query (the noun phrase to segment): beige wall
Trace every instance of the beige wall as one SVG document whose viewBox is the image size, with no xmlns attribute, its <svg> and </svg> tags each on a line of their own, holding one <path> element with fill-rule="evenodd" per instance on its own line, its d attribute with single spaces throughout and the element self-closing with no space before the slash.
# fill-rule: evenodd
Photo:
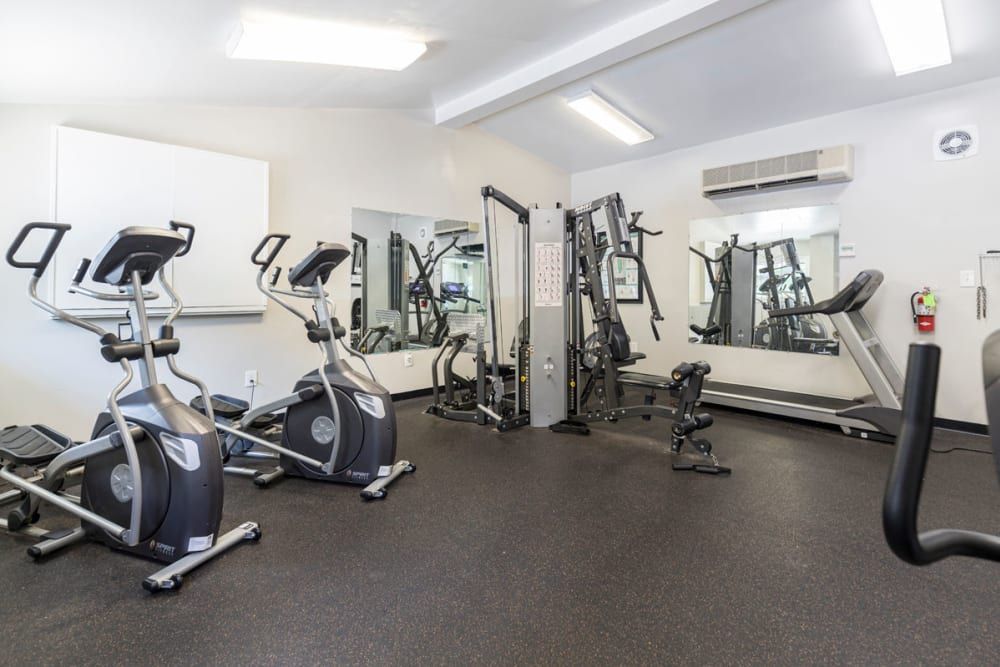
<svg viewBox="0 0 1000 667">
<path fill-rule="evenodd" d="M 494 183 L 522 201 L 568 201 L 569 177 L 565 172 L 474 127 L 458 131 L 435 127 L 425 120 L 394 112 L 374 110 L 319 110 L 138 106 L 46 106 L 0 105 L 0 244 L 4 249 L 22 223 L 49 218 L 51 126 L 60 124 L 256 158 L 270 162 L 270 230 L 290 233 L 293 237 L 283 254 L 285 264 L 306 252 L 318 239 L 349 243 L 351 208 L 357 207 L 467 220 L 481 219 L 480 185 Z M 45 421 L 79 439 L 87 434 L 108 390 L 119 376 L 116 368 L 100 359 L 96 337 L 49 319 L 24 298 L 27 274 L 3 265 L 0 269 L 4 329 L 0 357 L 0 424 Z M 244 396 L 243 370 L 256 369 L 261 374 L 257 400 L 283 395 L 297 377 L 318 363 L 316 348 L 307 342 L 299 322 L 272 305 L 263 316 L 187 318 L 177 325 L 184 344 L 179 359 L 183 367 L 201 375 L 215 391 Z M 401 354 L 379 355 L 371 360 L 379 379 L 396 393 L 430 386 L 429 362 L 433 352 L 414 352 L 414 366 L 405 369 Z M 349 266 L 336 272 L 331 287 L 340 317 L 349 317 Z M 192 392 L 186 385 L 170 382 L 180 396 L 187 398 Z"/>
<path fill-rule="evenodd" d="M 939 291 L 938 333 L 918 337 L 939 343 L 944 350 L 938 405 L 939 417 L 985 423 L 980 354 L 981 342 L 1000 322 L 996 314 L 987 323 L 975 320 L 975 289 L 959 288 L 959 271 L 976 268 L 978 253 L 1000 247 L 996 192 L 1000 155 L 995 139 L 1000 133 L 1000 78 L 972 85 L 807 121 L 637 161 L 573 175 L 573 201 L 587 200 L 619 190 L 630 210 L 645 210 L 644 224 L 667 233 L 646 240 L 651 278 L 666 320 L 661 327 L 663 342 L 655 343 L 647 325 L 648 307 L 631 304 L 623 308 L 630 332 L 648 356 L 645 369 L 661 373 L 682 359 L 705 358 L 712 362 L 714 378 L 771 387 L 849 397 L 866 392 L 866 386 L 848 354 L 839 358 L 691 345 L 687 341 L 688 224 L 690 220 L 742 212 L 832 203 L 840 205 L 840 242 L 857 244 L 857 258 L 842 258 L 838 274 L 843 286 L 861 269 L 875 268 L 884 271 L 887 280 L 866 311 L 899 367 L 905 366 L 908 343 L 918 339 L 910 317 L 909 295 L 926 284 Z M 847 143 L 856 148 L 856 174 L 853 183 L 710 201 L 700 195 L 701 169 Z M 936 130 L 977 123 L 983 139 L 979 156 L 962 161 L 936 163 L 932 157 L 932 137 Z"/>
</svg>

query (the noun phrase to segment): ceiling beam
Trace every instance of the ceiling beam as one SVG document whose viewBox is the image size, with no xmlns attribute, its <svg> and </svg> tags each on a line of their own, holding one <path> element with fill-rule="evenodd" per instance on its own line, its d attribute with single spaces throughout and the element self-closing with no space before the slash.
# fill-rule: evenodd
<svg viewBox="0 0 1000 667">
<path fill-rule="evenodd" d="M 770 0 L 669 0 L 660 5 L 625 18 L 583 37 L 571 44 L 456 98 L 435 106 L 435 120 L 437 124 L 455 128 L 467 125 L 633 57 L 730 18 Z"/>
</svg>

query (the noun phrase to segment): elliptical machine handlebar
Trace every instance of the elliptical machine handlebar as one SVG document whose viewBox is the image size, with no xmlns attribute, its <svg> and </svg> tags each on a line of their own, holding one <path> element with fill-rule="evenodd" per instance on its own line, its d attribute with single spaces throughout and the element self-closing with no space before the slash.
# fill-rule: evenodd
<svg viewBox="0 0 1000 667">
<path fill-rule="evenodd" d="M 13 267 L 33 270 L 28 286 L 28 296 L 32 304 L 53 316 L 102 337 L 110 333 L 101 327 L 91 322 L 83 320 L 72 315 L 39 297 L 37 285 L 47 268 L 66 233 L 71 229 L 71 225 L 60 223 L 34 222 L 26 225 L 21 229 L 6 253 L 6 261 Z M 15 256 L 32 232 L 39 229 L 53 231 L 46 247 L 38 261 L 32 262 L 18 261 Z M 86 271 L 90 265 L 89 260 L 84 260 L 78 268 L 76 275 Z"/>
<path fill-rule="evenodd" d="M 26 225 L 21 229 L 6 253 L 6 260 L 13 268 L 33 269 L 33 276 L 40 279 L 45 272 L 64 236 L 71 228 L 70 224 L 41 222 L 33 222 Z M 29 236 L 36 229 L 52 230 L 52 234 L 47 245 L 40 258 L 34 262 L 26 262 L 17 260 L 15 256 Z"/>
<path fill-rule="evenodd" d="M 931 444 L 941 351 L 938 346 L 930 344 L 911 344 L 909 353 L 902 409 L 902 425 L 896 444 L 896 453 L 883 500 L 883 530 L 890 548 L 901 559 L 914 565 L 926 565 L 950 556 L 959 555 L 1000 561 L 1000 537 L 967 530 L 941 529 L 917 533 L 917 517 L 923 479 Z"/>
<path fill-rule="evenodd" d="M 186 242 L 182 249 L 174 255 L 175 258 L 182 257 L 187 254 L 191 249 L 195 234 L 195 228 L 192 224 L 179 221 L 170 220 L 169 225 L 173 231 L 179 231 L 184 230 L 186 238 Z"/>
<path fill-rule="evenodd" d="M 89 269 L 92 263 L 92 260 L 88 258 L 82 258 L 79 264 L 72 280 L 72 284 L 76 285 L 82 282 L 85 278 L 86 273 Z"/>
<path fill-rule="evenodd" d="M 436 266 L 437 262 L 449 251 L 453 248 L 456 247 L 460 239 L 460 235 L 457 233 L 455 233 L 452 238 L 450 243 L 446 246 L 434 256 L 430 266 L 432 267 Z"/>
<path fill-rule="evenodd" d="M 258 272 L 256 281 L 258 290 L 271 300 L 302 321 L 308 326 L 313 320 L 306 314 L 293 306 L 279 295 L 289 296 L 299 298 L 314 298 L 312 292 L 305 292 L 299 293 L 295 291 L 277 289 L 276 285 L 281 272 L 281 267 L 275 267 L 270 276 L 266 274 L 285 244 L 290 239 L 290 235 L 279 233 L 269 233 L 260 242 L 251 255 L 251 262 L 261 268 Z M 277 241 L 265 258 L 261 259 L 260 255 L 272 240 Z"/>
<path fill-rule="evenodd" d="M 290 239 L 290 234 L 270 233 L 262 239 L 253 252 L 251 256 L 251 262 L 255 265 L 261 267 L 261 272 L 265 272 L 274 261 L 286 242 Z M 271 250 L 265 259 L 260 259 L 260 254 L 267 248 L 268 243 L 272 240 L 277 240 L 277 242 Z"/>
</svg>

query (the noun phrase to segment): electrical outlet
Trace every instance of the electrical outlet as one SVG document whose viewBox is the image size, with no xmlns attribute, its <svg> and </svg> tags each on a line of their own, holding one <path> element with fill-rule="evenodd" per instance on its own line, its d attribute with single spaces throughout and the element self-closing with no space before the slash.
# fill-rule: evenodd
<svg viewBox="0 0 1000 667">
<path fill-rule="evenodd" d="M 975 270 L 960 270 L 960 287 L 975 287 Z"/>
<path fill-rule="evenodd" d="M 410 352 L 405 353 L 403 358 L 405 367 L 413 367 L 413 356 Z"/>
<path fill-rule="evenodd" d="M 245 387 L 254 387 L 259 385 L 258 373 L 257 370 L 246 370 L 245 373 Z"/>
</svg>

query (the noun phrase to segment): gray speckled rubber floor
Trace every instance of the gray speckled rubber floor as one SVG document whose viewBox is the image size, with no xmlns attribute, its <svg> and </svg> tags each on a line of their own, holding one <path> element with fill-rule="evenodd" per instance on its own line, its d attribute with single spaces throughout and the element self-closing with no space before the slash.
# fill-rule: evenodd
<svg viewBox="0 0 1000 667">
<path fill-rule="evenodd" d="M 400 456 L 415 461 L 418 471 L 394 485 L 386 502 L 362 503 L 355 488 L 289 479 L 263 491 L 238 478 L 227 479 L 226 527 L 248 518 L 262 522 L 264 540 L 238 548 L 187 577 L 182 591 L 150 597 L 139 586 L 154 566 L 96 545 L 81 545 L 37 565 L 23 553 L 27 542 L 0 535 L 0 627 L 5 635 L 0 664 L 636 664 L 988 664 L 1000 656 L 1000 565 L 959 558 L 918 570 L 891 557 L 880 532 L 880 499 L 893 448 L 840 436 L 837 432 L 718 410 L 710 433 L 721 460 L 736 469 L 731 479 L 671 472 L 663 423 L 635 421 L 596 427 L 589 438 L 527 430 L 503 434 L 419 414 L 427 399 L 415 399 L 399 406 Z M 1000 498 L 989 455 L 956 452 L 931 457 L 922 521 L 925 527 L 949 525 L 1000 531 Z M 950 435 L 941 446 L 961 443 L 982 446 L 982 439 Z"/>
</svg>

